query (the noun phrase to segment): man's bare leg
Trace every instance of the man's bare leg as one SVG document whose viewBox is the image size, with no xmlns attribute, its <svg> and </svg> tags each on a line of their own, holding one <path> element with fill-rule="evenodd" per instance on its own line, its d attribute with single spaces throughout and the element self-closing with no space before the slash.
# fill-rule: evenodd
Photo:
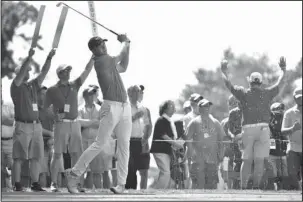
<svg viewBox="0 0 303 202">
<path fill-rule="evenodd" d="M 250 179 L 252 164 L 253 160 L 249 159 L 243 159 L 242 165 L 241 168 L 240 176 L 241 180 L 241 189 L 245 189 L 247 188 L 249 177 Z"/>
<path fill-rule="evenodd" d="M 58 186 L 57 182 L 58 178 L 59 169 L 61 162 L 62 154 L 58 153 L 54 153 L 51 161 L 51 169 L 50 167 L 51 173 L 51 191 L 56 192 L 58 192 Z"/>
<path fill-rule="evenodd" d="M 15 191 L 22 191 L 23 189 L 22 190 L 21 179 L 21 168 L 23 161 L 20 159 L 14 159 L 13 164 L 13 179 L 15 186 Z"/>
<path fill-rule="evenodd" d="M 140 183 L 140 187 L 141 191 L 143 189 L 147 189 L 148 175 L 148 169 L 143 169 L 145 170 L 139 170 L 139 171 L 141 178 Z"/>
<path fill-rule="evenodd" d="M 92 177 L 93 175 L 93 183 L 96 189 L 101 189 L 102 188 L 101 181 L 101 173 L 93 173 Z"/>
<path fill-rule="evenodd" d="M 103 175 L 102 173 L 103 183 L 103 188 L 105 189 L 109 189 L 110 188 L 110 184 L 109 171 L 104 171 Z M 111 177 L 114 178 L 114 176 Z"/>
</svg>

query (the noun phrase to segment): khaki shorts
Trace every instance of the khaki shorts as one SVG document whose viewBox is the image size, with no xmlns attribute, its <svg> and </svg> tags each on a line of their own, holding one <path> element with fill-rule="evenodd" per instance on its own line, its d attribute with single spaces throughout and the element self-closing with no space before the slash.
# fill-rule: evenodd
<svg viewBox="0 0 303 202">
<path fill-rule="evenodd" d="M 65 153 L 67 153 L 67 148 L 69 153 L 81 153 L 83 152 L 82 141 L 81 132 L 81 128 L 80 124 L 77 120 L 76 122 L 58 122 L 54 124 L 54 152 L 58 154 Z"/>
<path fill-rule="evenodd" d="M 38 159 L 42 160 L 44 156 L 44 144 L 42 134 L 42 127 L 40 123 L 33 124 L 29 123 L 16 122 L 14 131 L 13 136 L 13 159 Z"/>
<path fill-rule="evenodd" d="M 113 155 L 108 155 L 101 153 L 100 153 L 91 161 L 90 166 L 89 166 L 87 171 L 89 172 L 98 173 L 102 173 L 105 171 L 109 171 L 112 167 L 112 161 Z M 83 138 L 82 141 L 83 145 L 83 149 L 85 150 L 93 143 L 95 139 L 93 139 Z"/>
<path fill-rule="evenodd" d="M 269 156 L 270 146 L 270 130 L 268 126 L 268 124 L 262 123 L 263 124 L 247 125 L 243 126 L 243 131 L 242 140 L 243 148 L 242 159 L 266 158 L 270 157 Z"/>
</svg>

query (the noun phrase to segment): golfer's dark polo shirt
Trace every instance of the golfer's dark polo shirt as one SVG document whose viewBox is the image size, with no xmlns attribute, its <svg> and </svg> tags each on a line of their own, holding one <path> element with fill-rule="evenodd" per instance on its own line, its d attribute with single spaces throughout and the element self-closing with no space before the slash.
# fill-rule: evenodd
<svg viewBox="0 0 303 202">
<path fill-rule="evenodd" d="M 269 88 L 260 89 L 254 88 L 244 89 L 243 87 L 237 86 L 232 86 L 231 91 L 231 92 L 240 102 L 242 106 L 243 118 L 243 126 L 248 124 L 265 123 L 269 123 L 270 119 L 270 106 L 273 99 L 279 92 L 279 90 L 278 86 L 276 86 Z"/>
<path fill-rule="evenodd" d="M 107 100 L 119 102 L 123 102 L 123 103 L 127 102 L 127 94 L 123 83 L 120 75 L 117 69 L 116 68 L 115 61 L 114 57 L 112 57 L 108 55 L 101 55 L 103 56 L 96 57 L 95 60 L 94 66 L 97 76 L 99 84 L 100 85 L 104 100 Z"/>
<path fill-rule="evenodd" d="M 54 119 L 54 118 L 47 110 L 42 107 L 39 107 L 39 118 L 41 122 L 42 128 L 50 131 L 53 131 Z"/>
<path fill-rule="evenodd" d="M 78 92 L 82 84 L 80 77 L 79 78 L 72 82 L 66 85 L 59 84 L 59 82 L 55 85 L 49 88 L 48 89 L 46 93 L 45 104 L 47 106 L 53 104 L 53 109 L 54 113 L 58 112 L 60 113 L 64 113 L 64 105 L 69 103 L 70 107 L 69 112 L 65 112 L 65 116 L 64 119 L 68 119 L 73 120 L 77 118 L 78 116 Z"/>
<path fill-rule="evenodd" d="M 33 103 L 37 104 L 37 93 L 39 89 L 38 79 L 35 79 L 28 82 L 24 83 L 23 83 L 19 86 L 15 85 L 14 81 L 12 82 L 10 92 L 11 90 L 11 97 L 14 105 L 15 119 L 17 121 L 25 121 L 23 122 L 37 121 L 39 118 L 39 113 L 37 109 L 37 111 L 33 111 Z"/>
</svg>

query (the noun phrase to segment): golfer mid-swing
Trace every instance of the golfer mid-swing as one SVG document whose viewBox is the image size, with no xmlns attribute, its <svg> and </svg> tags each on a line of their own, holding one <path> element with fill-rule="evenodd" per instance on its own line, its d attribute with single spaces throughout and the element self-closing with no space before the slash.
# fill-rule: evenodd
<svg viewBox="0 0 303 202">
<path fill-rule="evenodd" d="M 117 140 L 117 157 L 118 161 L 117 166 L 117 175 L 118 185 L 110 189 L 113 193 L 123 193 L 125 186 L 128 172 L 129 150 L 129 144 L 131 132 L 131 126 L 132 122 L 131 115 L 131 108 L 128 102 L 126 90 L 119 74 L 125 72 L 128 66 L 129 58 L 129 44 L 130 42 L 126 35 L 119 35 L 118 39 L 123 45 L 122 51 L 118 56 L 114 57 L 107 54 L 107 49 L 105 43 L 108 40 L 98 37 L 94 37 L 89 40 L 88 45 L 89 48 L 95 56 L 95 61 L 94 66 L 102 93 L 104 101 L 101 107 L 100 112 L 101 119 L 96 140 L 83 153 L 73 168 L 66 170 L 67 184 L 68 191 L 71 193 L 78 193 L 77 187 L 80 177 L 85 171 L 90 162 L 101 152 L 106 152 L 112 133 L 116 134 Z"/>
</svg>

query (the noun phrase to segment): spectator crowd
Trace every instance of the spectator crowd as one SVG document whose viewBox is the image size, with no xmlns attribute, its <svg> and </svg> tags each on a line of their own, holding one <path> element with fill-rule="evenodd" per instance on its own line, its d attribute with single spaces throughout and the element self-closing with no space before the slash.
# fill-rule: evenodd
<svg viewBox="0 0 303 202">
<path fill-rule="evenodd" d="M 176 112 L 174 101 L 166 100 L 159 106 L 158 119 L 152 123 L 150 109 L 142 104 L 144 97 L 145 87 L 139 84 L 128 87 L 125 92 L 118 90 L 124 88 L 120 78 L 114 76 L 114 82 L 119 84 L 119 88 L 104 85 L 110 80 L 101 80 L 101 75 L 115 75 L 114 70 L 97 70 L 96 65 L 108 65 L 114 61 L 101 55 L 97 51 L 107 51 L 104 44 L 106 40 L 95 37 L 87 44 L 94 55 L 76 80 L 70 81 L 71 65 L 60 65 L 56 71 L 59 81 L 49 88 L 41 85 L 51 66 L 52 59 L 55 55 L 55 50 L 51 50 L 39 75 L 30 81 L 29 75 L 31 58 L 34 54 L 34 50 L 30 50 L 27 58 L 18 70 L 10 88 L 13 106 L 2 102 L 1 165 L 2 187 L 12 188 L 16 191 L 24 191 L 24 187 L 30 187 L 32 191 L 45 191 L 44 187 L 50 187 L 51 192 L 60 192 L 59 188 L 68 186 L 70 193 L 83 192 L 87 189 L 115 188 L 111 189 L 114 193 L 120 193 L 124 189 L 189 189 L 217 189 L 220 177 L 224 179 L 225 189 L 302 190 L 302 88 L 296 88 L 293 92 L 294 106 L 286 110 L 284 103 L 273 102 L 274 98 L 279 94 L 285 85 L 286 59 L 281 57 L 279 63 L 281 74 L 277 82 L 268 88 L 263 87 L 262 75 L 255 71 L 248 78 L 249 88 L 233 85 L 228 76 L 228 61 L 221 61 L 222 78 L 231 94 L 228 100 L 229 116 L 220 122 L 211 113 L 213 103 L 202 95 L 193 93 L 183 105 L 184 114 L 181 119 L 173 119 Z M 81 92 L 85 103 L 78 107 L 78 93 L 94 65 L 96 70 L 100 85 L 89 85 Z M 160 174 L 149 188 L 148 186 L 149 173 L 151 154 L 155 160 Z M 128 61 L 124 60 L 128 48 L 126 44 L 121 53 L 116 72 L 120 73 L 126 70 Z M 118 40 L 122 43 L 129 43 L 127 37 L 119 36 Z M 100 87 L 104 100 L 98 100 Z M 138 172 L 140 176 L 140 183 L 137 177 Z M 148 142 L 152 139 L 151 146 Z"/>
</svg>

